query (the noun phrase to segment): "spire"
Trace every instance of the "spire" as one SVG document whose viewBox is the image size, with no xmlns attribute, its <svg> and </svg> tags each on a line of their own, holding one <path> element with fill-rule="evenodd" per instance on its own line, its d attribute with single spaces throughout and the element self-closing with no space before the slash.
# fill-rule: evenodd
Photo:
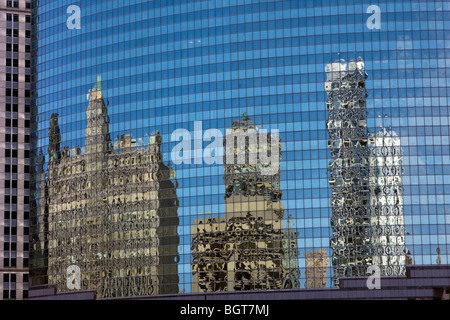
<svg viewBox="0 0 450 320">
<path fill-rule="evenodd" d="M 104 100 L 102 92 L 102 79 L 100 75 L 97 78 L 95 86 L 89 91 L 88 99 L 89 103 L 86 114 L 87 114 L 86 143 L 86 152 L 89 153 L 104 152 L 110 150 L 109 119 L 107 112 L 107 107 Z"/>
<path fill-rule="evenodd" d="M 102 79 L 101 75 L 98 75 L 97 78 L 96 84 L 94 88 L 92 89 L 95 91 L 102 91 Z"/>
<path fill-rule="evenodd" d="M 87 97 L 87 100 L 92 101 L 100 99 L 103 99 L 102 90 L 102 79 L 101 75 L 98 75 L 97 78 L 95 86 L 91 89 L 90 88 L 89 93 Z"/>
</svg>

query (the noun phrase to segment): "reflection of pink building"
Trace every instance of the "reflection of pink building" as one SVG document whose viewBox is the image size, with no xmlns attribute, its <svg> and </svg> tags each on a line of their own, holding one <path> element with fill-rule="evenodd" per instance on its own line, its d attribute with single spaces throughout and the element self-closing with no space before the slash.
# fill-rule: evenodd
<svg viewBox="0 0 450 320">
<path fill-rule="evenodd" d="M 316 251 L 312 251 L 305 253 L 306 260 L 305 275 L 306 279 L 305 286 L 307 288 L 325 288 L 327 280 L 326 278 L 327 274 L 328 260 L 327 253 L 321 248 Z"/>
</svg>

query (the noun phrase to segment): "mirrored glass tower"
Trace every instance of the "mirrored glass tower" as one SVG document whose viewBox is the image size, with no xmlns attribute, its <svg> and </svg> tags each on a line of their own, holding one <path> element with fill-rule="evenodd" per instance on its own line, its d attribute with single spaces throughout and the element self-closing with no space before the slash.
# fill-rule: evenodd
<svg viewBox="0 0 450 320">
<path fill-rule="evenodd" d="M 239 295 L 249 291 L 289 290 L 307 294 L 335 290 L 344 277 L 356 276 L 359 284 L 368 276 L 368 267 L 379 267 L 381 276 L 407 277 L 413 268 L 449 264 L 450 252 L 450 140 L 449 37 L 450 3 L 446 1 L 380 1 L 376 4 L 350 0 L 281 1 L 277 0 L 189 0 L 81 1 L 35 0 L 31 67 L 36 70 L 31 111 L 30 157 L 30 255 L 33 283 L 68 291 L 66 281 L 68 267 L 80 266 L 82 288 L 102 288 L 99 296 L 151 295 L 201 296 L 210 293 Z M 1 76 L 21 68 L 21 52 L 14 52 L 15 33 L 12 29 L 5 63 L 12 63 Z M 0 241 L 15 221 L 5 218 L 5 225 L 0 225 Z M 225 147 L 225 154 L 213 154 L 211 145 Z M 11 97 L 10 101 L 26 106 L 27 98 Z M 14 139 L 14 128 L 1 134 Z M 0 245 L 13 246 L 12 235 Z M 14 96 L 14 80 L 6 86 Z M 13 123 L 17 114 L 5 112 Z M 16 165 L 11 156 L 5 165 Z M 175 155 L 182 148 L 182 161 Z M 251 133 L 259 133 L 255 142 Z M 16 250 L 17 264 L 21 254 Z"/>
</svg>

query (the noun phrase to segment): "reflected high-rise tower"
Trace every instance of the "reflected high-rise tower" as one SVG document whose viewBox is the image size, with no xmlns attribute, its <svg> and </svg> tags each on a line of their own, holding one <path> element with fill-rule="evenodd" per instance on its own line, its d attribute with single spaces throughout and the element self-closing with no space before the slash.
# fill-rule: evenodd
<svg viewBox="0 0 450 320">
<path fill-rule="evenodd" d="M 327 127 L 330 137 L 328 143 L 332 159 L 329 166 L 329 183 L 332 190 L 331 204 L 333 212 L 331 223 L 333 234 L 330 242 L 333 253 L 332 261 L 334 272 L 333 283 L 338 286 L 340 277 L 353 276 L 367 276 L 367 266 L 372 265 L 379 267 L 381 275 L 405 275 L 406 250 L 405 245 L 405 232 L 403 214 L 403 176 L 402 150 L 399 137 L 393 131 L 384 129 L 370 135 L 367 125 L 367 119 L 365 81 L 367 76 L 362 59 L 349 63 L 341 60 L 326 66 L 327 80 L 325 87 L 328 95 L 327 106 L 329 116 Z"/>
<path fill-rule="evenodd" d="M 290 229 L 289 222 L 285 218 L 285 209 L 281 202 L 280 175 L 281 146 L 279 139 L 273 136 L 258 133 L 258 128 L 244 115 L 244 119 L 232 123 L 224 141 L 226 149 L 223 180 L 226 188 L 225 201 L 225 215 L 216 217 L 208 216 L 195 220 L 192 229 L 192 250 L 193 260 L 192 265 L 193 277 L 192 292 L 200 292 L 254 290 L 293 288 L 299 287 L 299 270 L 297 264 L 297 233 Z M 269 164 L 261 159 L 269 153 L 276 155 Z"/>
<path fill-rule="evenodd" d="M 126 134 L 112 143 L 110 139 L 107 109 L 102 93 L 101 79 L 99 78 L 88 96 L 89 104 L 87 112 L 86 147 L 69 149 L 60 147 L 60 132 L 57 114 L 52 115 L 49 133 L 50 138 L 49 147 L 48 180 L 41 182 L 41 188 L 46 188 L 46 217 L 40 221 L 46 224 L 48 247 L 48 281 L 57 285 L 58 292 L 82 289 L 95 289 L 99 298 L 178 293 L 178 277 L 177 270 L 179 238 L 177 234 L 178 218 L 178 200 L 170 169 L 163 162 L 160 148 L 162 137 L 158 134 L 152 135 L 145 146 Z M 68 270 L 80 270 L 80 283 L 78 287 L 67 282 Z"/>
<path fill-rule="evenodd" d="M 334 271 L 333 283 L 337 286 L 340 277 L 351 276 L 366 276 L 367 266 L 372 264 L 371 221 L 369 205 L 369 162 L 370 150 L 368 144 L 369 134 L 367 126 L 367 117 L 366 104 L 367 92 L 365 86 L 365 81 L 367 77 L 363 61 L 351 61 L 348 65 L 343 59 L 326 66 L 327 78 L 325 89 L 328 95 L 327 102 L 328 117 L 327 128 L 329 135 L 328 145 L 331 153 L 331 160 L 329 166 L 329 183 L 332 190 L 331 206 L 333 213 L 331 220 L 332 236 L 330 243 L 333 251 L 332 260 Z"/>
<path fill-rule="evenodd" d="M 371 150 L 369 183 L 371 192 L 370 200 L 372 233 L 373 257 L 373 264 L 380 267 L 380 274 L 389 276 L 400 275 L 404 275 L 406 271 L 406 257 L 405 234 L 403 211 L 403 151 L 401 147 L 400 139 L 394 131 L 383 128 L 377 132 L 372 134 L 369 141 Z"/>
</svg>

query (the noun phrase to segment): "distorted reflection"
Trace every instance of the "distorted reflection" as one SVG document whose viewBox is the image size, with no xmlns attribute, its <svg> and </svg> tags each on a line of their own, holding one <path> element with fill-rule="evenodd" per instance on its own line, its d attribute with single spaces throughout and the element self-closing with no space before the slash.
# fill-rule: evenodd
<svg viewBox="0 0 450 320">
<path fill-rule="evenodd" d="M 179 237 L 177 233 L 178 219 L 178 200 L 174 183 L 171 179 L 172 172 L 163 162 L 160 147 L 162 139 L 158 132 L 153 133 L 146 146 L 141 138 L 138 142 L 126 133 L 112 143 L 110 137 L 107 107 L 103 98 L 101 77 L 88 95 L 89 105 L 87 111 L 86 144 L 85 148 L 62 149 L 57 114 L 53 114 L 50 121 L 48 177 L 47 181 L 41 181 L 41 190 L 46 190 L 47 207 L 40 220 L 47 229 L 40 232 L 46 236 L 48 256 L 48 282 L 57 285 L 57 291 L 68 291 L 66 284 L 66 269 L 73 264 L 81 269 L 81 290 L 95 289 L 99 298 L 174 293 L 178 293 L 178 276 L 177 269 Z"/>
<path fill-rule="evenodd" d="M 291 229 L 289 221 L 285 217 L 285 210 L 281 200 L 279 160 L 281 160 L 281 150 L 280 139 L 256 134 L 259 128 L 255 127 L 245 113 L 242 119 L 233 123 L 224 140 L 224 145 L 228 145 L 224 159 L 225 212 L 223 216 L 214 216 L 207 212 L 204 217 L 195 220 L 192 227 L 192 252 L 193 258 L 192 267 L 193 275 L 192 292 L 255 290 L 293 288 L 299 287 L 298 278 L 300 274 L 297 262 L 297 233 Z M 264 164 L 254 155 L 270 152 L 277 154 L 274 150 L 279 151 L 279 158 L 270 164 L 277 166 L 274 174 L 264 175 Z M 236 161 L 240 155 L 244 155 L 245 161 Z M 258 161 L 254 162 L 250 161 L 253 155 Z"/>
<path fill-rule="evenodd" d="M 373 226 L 372 234 L 373 256 L 373 264 L 380 267 L 380 274 L 389 276 L 398 275 L 404 275 L 406 272 L 406 259 L 405 232 L 403 210 L 403 152 L 400 139 L 394 131 L 382 127 L 381 131 L 371 134 L 369 142 L 371 150 L 370 167 L 370 176 L 369 180 L 370 188 L 371 226 Z"/>
<path fill-rule="evenodd" d="M 305 284 L 305 288 L 325 288 L 327 281 L 327 269 L 329 260 L 326 252 L 321 247 L 316 251 L 312 251 L 305 253 L 306 262 L 305 273 L 306 280 Z"/>
<path fill-rule="evenodd" d="M 403 214 L 402 181 L 401 176 L 403 172 L 399 138 L 386 130 L 370 135 L 367 125 L 366 101 L 368 94 L 365 84 L 367 77 L 364 62 L 360 59 L 347 63 L 342 59 L 326 66 L 327 78 L 325 89 L 328 95 L 327 102 L 328 117 L 327 126 L 329 134 L 328 144 L 332 159 L 329 166 L 329 183 L 332 190 L 331 206 L 333 211 L 331 225 L 333 233 L 330 244 L 333 251 L 332 260 L 334 271 L 333 284 L 338 286 L 340 277 L 367 275 L 367 266 L 376 265 L 380 267 L 383 275 L 397 275 L 404 274 L 405 256 Z"/>
</svg>

